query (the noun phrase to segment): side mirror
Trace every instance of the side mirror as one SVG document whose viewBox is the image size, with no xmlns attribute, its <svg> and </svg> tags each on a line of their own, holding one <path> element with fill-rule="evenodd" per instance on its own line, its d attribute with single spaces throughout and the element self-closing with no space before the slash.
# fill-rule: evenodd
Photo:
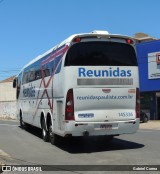
<svg viewBox="0 0 160 174">
<path fill-rule="evenodd" d="M 13 88 L 16 88 L 17 86 L 17 79 L 16 77 L 13 81 Z"/>
</svg>

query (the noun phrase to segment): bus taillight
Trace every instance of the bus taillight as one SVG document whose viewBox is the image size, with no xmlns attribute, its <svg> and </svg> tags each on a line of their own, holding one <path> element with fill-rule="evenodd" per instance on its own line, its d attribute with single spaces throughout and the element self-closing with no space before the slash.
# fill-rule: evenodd
<svg viewBox="0 0 160 174">
<path fill-rule="evenodd" d="M 126 39 L 126 42 L 129 44 L 133 44 L 133 40 L 129 39 Z"/>
<path fill-rule="evenodd" d="M 140 95 L 139 88 L 136 88 L 136 118 L 139 118 L 140 116 Z"/>
<path fill-rule="evenodd" d="M 66 122 L 68 120 L 74 120 L 74 102 L 73 93 L 73 89 L 69 89 L 67 93 L 66 101 L 65 114 L 65 118 Z"/>
<path fill-rule="evenodd" d="M 75 39 L 71 42 L 80 42 L 81 40 L 81 38 L 79 37 L 78 37 L 74 38 Z"/>
</svg>

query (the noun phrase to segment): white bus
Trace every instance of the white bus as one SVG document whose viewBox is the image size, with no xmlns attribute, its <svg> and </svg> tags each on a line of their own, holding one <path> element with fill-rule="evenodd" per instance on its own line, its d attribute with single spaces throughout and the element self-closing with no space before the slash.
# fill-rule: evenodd
<svg viewBox="0 0 160 174">
<path fill-rule="evenodd" d="M 52 144 L 55 144 L 58 136 L 66 137 L 71 136 L 98 136 L 105 135 L 111 139 L 115 136 L 123 134 L 128 134 L 135 133 L 139 126 L 140 103 L 139 102 L 139 83 L 137 59 L 134 45 L 135 43 L 133 39 L 127 36 L 117 35 L 102 31 L 92 31 L 94 32 L 83 34 L 77 34 L 71 36 L 42 55 L 38 56 L 25 66 L 23 68 L 14 81 L 13 86 L 17 88 L 17 104 L 18 116 L 21 126 L 28 124 L 38 127 L 42 129 L 42 136 L 44 141 L 50 140 Z"/>
</svg>

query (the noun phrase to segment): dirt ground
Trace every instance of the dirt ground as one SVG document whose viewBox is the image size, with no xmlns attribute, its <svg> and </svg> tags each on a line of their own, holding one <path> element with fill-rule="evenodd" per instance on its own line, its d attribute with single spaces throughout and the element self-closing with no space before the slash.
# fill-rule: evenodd
<svg viewBox="0 0 160 174">
<path fill-rule="evenodd" d="M 139 128 L 142 129 L 149 129 L 160 130 L 160 120 L 151 120 L 146 123 L 140 123 L 140 124 Z"/>
</svg>

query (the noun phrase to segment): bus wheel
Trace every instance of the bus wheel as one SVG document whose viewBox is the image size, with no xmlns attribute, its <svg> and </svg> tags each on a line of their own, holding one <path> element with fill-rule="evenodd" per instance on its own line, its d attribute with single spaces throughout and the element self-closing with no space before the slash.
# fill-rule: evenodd
<svg viewBox="0 0 160 174">
<path fill-rule="evenodd" d="M 53 133 L 52 126 L 52 122 L 50 120 L 49 129 L 49 138 L 52 145 L 55 145 L 57 142 L 57 135 Z"/>
<path fill-rule="evenodd" d="M 26 129 L 27 128 L 27 124 L 23 121 L 22 114 L 20 112 L 20 126 L 22 129 Z"/>
<path fill-rule="evenodd" d="M 47 142 L 49 138 L 47 128 L 46 130 L 45 119 L 43 119 L 42 122 L 42 137 L 45 143 L 46 142 Z"/>
</svg>

